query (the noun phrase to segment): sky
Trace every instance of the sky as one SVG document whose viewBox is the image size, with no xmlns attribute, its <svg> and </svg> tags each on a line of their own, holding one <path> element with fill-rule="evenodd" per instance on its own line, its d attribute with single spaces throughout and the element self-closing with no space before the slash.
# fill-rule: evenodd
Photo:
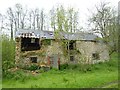
<svg viewBox="0 0 120 90">
<path fill-rule="evenodd" d="M 80 23 L 81 26 L 85 27 L 87 20 L 90 14 L 89 15 L 90 11 L 89 13 L 88 9 L 92 11 L 94 11 L 94 6 L 100 2 L 103 1 L 110 2 L 111 6 L 115 7 L 116 9 L 118 5 L 118 3 L 120 0 L 0 0 L 0 13 L 3 13 L 3 15 L 6 11 L 8 7 L 14 7 L 15 4 L 18 3 L 22 4 L 23 7 L 27 6 L 29 8 L 37 8 L 42 9 L 43 7 L 45 11 L 49 11 L 54 5 L 54 7 L 58 5 L 58 4 L 62 4 L 65 8 L 72 7 L 79 11 Z"/>
</svg>

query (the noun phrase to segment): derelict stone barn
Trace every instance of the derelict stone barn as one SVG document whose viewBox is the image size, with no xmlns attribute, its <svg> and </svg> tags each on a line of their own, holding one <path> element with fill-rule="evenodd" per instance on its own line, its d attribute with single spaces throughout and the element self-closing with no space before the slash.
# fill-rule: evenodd
<svg viewBox="0 0 120 90">
<path fill-rule="evenodd" d="M 109 60 L 109 55 L 108 50 L 105 44 L 105 43 L 102 42 L 98 40 L 95 40 L 99 37 L 91 33 L 82 33 L 84 32 L 78 33 L 74 33 L 60 32 L 56 34 L 52 31 L 47 31 L 31 30 L 27 30 L 19 29 L 16 33 L 16 38 L 15 36 L 16 44 L 16 58 L 15 56 L 16 64 L 19 66 L 26 66 L 32 64 L 30 63 L 35 63 L 41 66 L 45 66 L 58 68 L 59 64 L 63 64 L 66 63 L 70 64 L 83 63 L 88 63 L 93 64 L 99 62 L 103 62 Z"/>
</svg>

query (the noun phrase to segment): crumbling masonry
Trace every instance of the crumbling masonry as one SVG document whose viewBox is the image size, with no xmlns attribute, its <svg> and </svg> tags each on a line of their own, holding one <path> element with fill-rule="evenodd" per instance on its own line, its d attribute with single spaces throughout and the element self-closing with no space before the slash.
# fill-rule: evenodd
<svg viewBox="0 0 120 90">
<path fill-rule="evenodd" d="M 95 63 L 107 61 L 109 60 L 109 55 L 107 47 L 104 42 L 96 40 L 97 36 L 93 34 L 89 33 L 69 33 L 61 32 L 59 33 L 60 37 L 56 39 L 53 31 L 47 31 L 29 30 L 23 30 L 21 29 L 16 32 L 16 39 L 15 37 L 16 43 L 16 58 L 15 56 L 16 63 L 17 65 L 22 67 L 32 65 L 30 64 L 35 63 L 40 66 L 44 66 L 58 68 L 60 63 L 61 64 L 68 63 L 68 64 L 87 63 L 93 64 Z"/>
</svg>

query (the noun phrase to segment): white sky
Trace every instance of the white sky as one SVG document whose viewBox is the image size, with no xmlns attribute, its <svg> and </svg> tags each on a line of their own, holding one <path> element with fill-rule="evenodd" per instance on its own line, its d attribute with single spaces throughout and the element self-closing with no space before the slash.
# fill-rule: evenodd
<svg viewBox="0 0 120 90">
<path fill-rule="evenodd" d="M 80 26 L 81 24 L 84 28 L 84 26 L 86 22 L 88 16 L 89 18 L 89 13 L 91 12 L 88 12 L 88 9 L 92 10 L 95 5 L 96 4 L 100 2 L 101 0 L 0 0 L 0 13 L 5 13 L 8 7 L 14 7 L 15 4 L 18 3 L 22 4 L 23 7 L 26 6 L 29 8 L 37 8 L 41 9 L 43 8 L 47 11 L 51 9 L 52 9 L 52 7 L 57 5 L 60 4 L 64 5 L 64 7 L 72 7 L 76 9 L 77 10 L 79 10 L 80 22 L 81 22 Z M 112 6 L 116 7 L 117 9 L 118 3 L 120 0 L 102 0 L 103 1 L 110 2 Z"/>
</svg>

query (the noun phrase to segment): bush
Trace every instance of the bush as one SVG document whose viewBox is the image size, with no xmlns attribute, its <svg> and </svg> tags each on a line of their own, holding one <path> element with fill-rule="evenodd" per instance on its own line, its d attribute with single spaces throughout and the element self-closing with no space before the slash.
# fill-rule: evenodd
<svg viewBox="0 0 120 90">
<path fill-rule="evenodd" d="M 64 64 L 60 65 L 60 70 L 63 70 L 68 68 L 68 64 Z"/>
<path fill-rule="evenodd" d="M 60 65 L 60 70 L 76 70 L 86 72 L 87 71 L 91 71 L 92 70 L 92 66 L 88 64 L 68 64 L 70 65 L 66 64 L 62 64 L 64 65 Z"/>
<path fill-rule="evenodd" d="M 28 79 L 32 78 L 36 78 L 34 77 L 30 74 L 25 73 L 24 70 L 20 69 L 21 70 L 11 71 L 7 71 L 7 73 L 3 76 L 6 77 L 2 79 L 5 79 L 10 80 L 8 79 L 13 80 L 19 80 L 20 82 L 24 82 Z"/>
<path fill-rule="evenodd" d="M 25 69 L 33 71 L 38 69 L 39 68 L 38 65 L 34 64 L 31 65 Z"/>
<path fill-rule="evenodd" d="M 73 69 L 71 70 L 78 69 L 80 67 L 79 64 L 74 64 L 76 65 L 72 64 L 69 64 L 71 65 L 68 65 L 67 69 Z"/>
<path fill-rule="evenodd" d="M 8 71 L 7 70 L 12 67 L 14 67 L 15 63 L 14 65 L 15 60 L 14 56 L 15 58 L 15 41 L 11 40 L 8 40 L 10 39 L 5 36 L 2 37 L 2 43 L 1 41 L 2 47 L 2 71 L 3 75 L 4 75 L 8 74 Z M 3 77 L 4 77 L 5 76 L 3 76 Z"/>
<path fill-rule="evenodd" d="M 15 72 L 9 71 L 7 71 L 5 75 L 4 75 L 6 79 L 13 79 L 17 80 L 23 77 L 23 73 L 22 75 L 23 72 L 19 70 L 17 71 L 13 71 Z"/>
</svg>

